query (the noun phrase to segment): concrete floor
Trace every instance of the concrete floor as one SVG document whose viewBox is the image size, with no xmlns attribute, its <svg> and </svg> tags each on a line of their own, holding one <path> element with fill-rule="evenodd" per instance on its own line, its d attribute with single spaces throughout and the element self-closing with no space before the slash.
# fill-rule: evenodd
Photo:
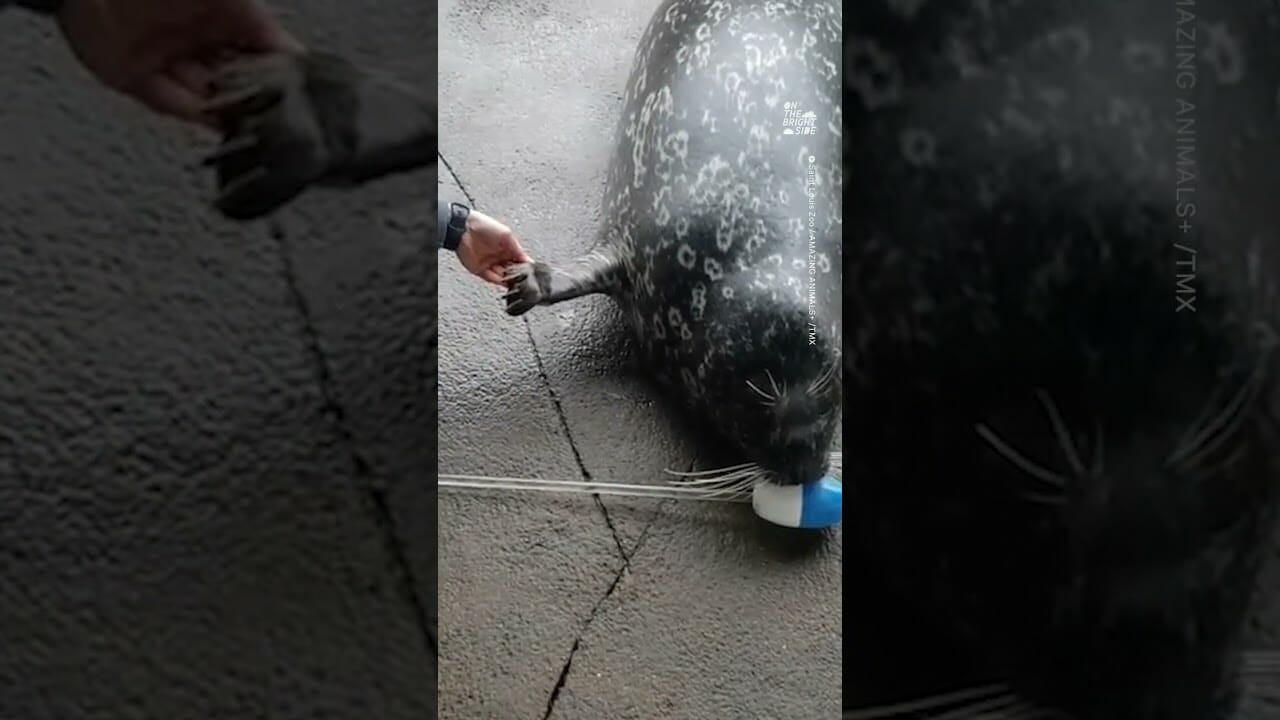
<svg viewBox="0 0 1280 720">
<path fill-rule="evenodd" d="M 284 239 L 274 239 L 266 222 L 235 226 L 208 209 L 212 180 L 196 163 L 213 141 L 150 115 L 90 82 L 48 24 L 10 9 L 0 19 L 0 718 L 89 720 L 299 718 L 420 720 L 434 716 L 435 411 L 434 336 L 436 253 L 430 249 L 426 172 L 349 192 L 310 193 L 278 216 Z M 432 77 L 436 47 L 423 39 L 432 19 L 430 3 L 364 2 L 356 20 L 344 0 L 278 3 L 301 38 L 405 77 Z"/>
<path fill-rule="evenodd" d="M 841 700 L 841 536 L 836 532 L 816 548 L 797 548 L 762 529 L 748 509 L 638 500 L 443 491 L 440 497 L 440 719 L 445 720 L 616 720 L 707 719 L 815 720 L 838 717 Z M 507 2 L 448 0 L 440 3 L 440 188 L 511 224 L 536 258 L 566 259 L 588 248 L 597 224 L 603 178 L 635 45 L 655 6 L 655 0 L 522 0 Z M 447 253 L 440 256 L 440 470 L 447 473 L 658 483 L 664 468 L 687 469 L 706 452 L 676 411 L 634 370 L 609 299 L 587 298 L 511 319 L 502 312 L 501 291 L 470 278 Z"/>
</svg>

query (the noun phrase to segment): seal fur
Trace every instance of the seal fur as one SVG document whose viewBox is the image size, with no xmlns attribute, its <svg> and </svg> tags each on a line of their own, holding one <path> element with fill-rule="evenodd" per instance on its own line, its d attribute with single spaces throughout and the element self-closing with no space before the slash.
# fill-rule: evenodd
<svg viewBox="0 0 1280 720">
<path fill-rule="evenodd" d="M 618 302 L 648 366 L 665 386 L 775 480 L 787 484 L 815 480 L 823 473 L 839 416 L 841 174 L 839 169 L 841 8 L 838 2 L 791 0 L 667 0 L 658 7 L 640 41 L 626 90 L 603 202 L 604 222 L 596 246 L 586 256 L 564 264 L 537 262 L 508 269 L 508 312 L 513 315 L 591 293 L 606 293 Z M 787 134 L 786 117 L 798 118 L 812 112 L 813 134 Z"/>
</svg>

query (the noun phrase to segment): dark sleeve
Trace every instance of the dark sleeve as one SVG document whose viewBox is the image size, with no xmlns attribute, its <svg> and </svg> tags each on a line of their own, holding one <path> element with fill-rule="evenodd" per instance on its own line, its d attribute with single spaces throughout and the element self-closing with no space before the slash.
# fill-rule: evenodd
<svg viewBox="0 0 1280 720">
<path fill-rule="evenodd" d="M 449 215 L 449 203 L 443 195 L 438 194 L 438 206 L 437 210 L 438 220 L 436 238 L 437 249 L 443 248 L 444 239 L 446 234 Z"/>
</svg>

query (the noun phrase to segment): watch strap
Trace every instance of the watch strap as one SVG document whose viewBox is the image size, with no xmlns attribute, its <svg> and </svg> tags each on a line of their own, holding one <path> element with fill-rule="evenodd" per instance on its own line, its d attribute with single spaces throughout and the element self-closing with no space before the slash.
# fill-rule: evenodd
<svg viewBox="0 0 1280 720">
<path fill-rule="evenodd" d="M 443 245 L 445 249 L 456 251 L 466 230 L 466 224 L 470 211 L 467 206 L 457 203 L 450 203 L 450 214 Z"/>
</svg>

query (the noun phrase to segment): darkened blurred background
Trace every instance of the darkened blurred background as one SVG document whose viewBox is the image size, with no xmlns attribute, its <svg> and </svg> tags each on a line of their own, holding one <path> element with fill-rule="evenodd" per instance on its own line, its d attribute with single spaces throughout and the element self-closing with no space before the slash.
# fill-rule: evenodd
<svg viewBox="0 0 1280 720">
<path fill-rule="evenodd" d="M 99 87 L 76 63 L 50 22 L 13 9 L 0 12 L 0 719 L 430 718 L 435 707 L 435 249 L 430 243 L 429 173 L 416 173 L 347 193 L 309 192 L 269 222 L 234 225 L 209 209 L 213 180 L 197 161 L 217 140 L 160 119 Z M 386 0 L 360 3 L 299 0 L 274 4 L 301 40 L 435 90 L 434 3 Z"/>
</svg>

